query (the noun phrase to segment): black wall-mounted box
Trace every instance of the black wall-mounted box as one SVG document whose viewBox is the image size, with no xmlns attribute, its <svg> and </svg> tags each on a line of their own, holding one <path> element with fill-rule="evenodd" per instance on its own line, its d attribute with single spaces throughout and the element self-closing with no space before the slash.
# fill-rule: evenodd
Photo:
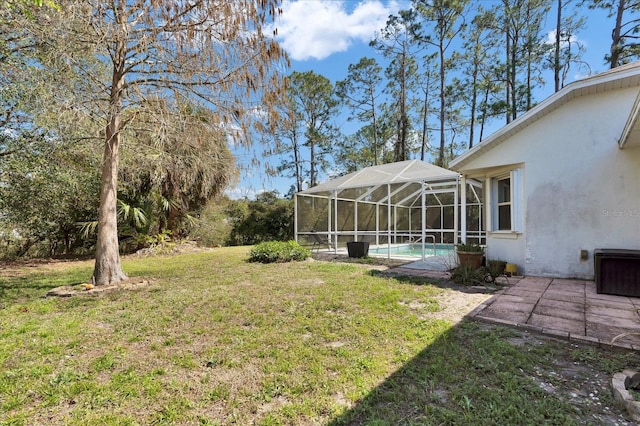
<svg viewBox="0 0 640 426">
<path fill-rule="evenodd" d="M 594 262 L 596 289 L 598 293 L 636 297 L 640 297 L 640 250 L 616 249 L 596 249 L 594 252 Z"/>
</svg>

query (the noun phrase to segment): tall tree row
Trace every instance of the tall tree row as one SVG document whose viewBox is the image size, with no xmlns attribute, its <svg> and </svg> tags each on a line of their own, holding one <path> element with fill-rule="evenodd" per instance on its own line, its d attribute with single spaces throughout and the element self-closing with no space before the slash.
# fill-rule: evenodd
<svg viewBox="0 0 640 426">
<path fill-rule="evenodd" d="M 584 3 L 577 0 L 500 0 L 480 3 L 463 0 L 414 0 L 409 8 L 389 17 L 370 45 L 388 65 L 384 70 L 384 80 L 379 79 L 380 70 L 375 60 L 366 58 L 350 66 L 346 79 L 337 83 L 336 94 L 350 112 L 348 120 L 361 124 L 354 134 L 333 139 L 333 159 L 344 173 L 364 166 L 416 157 L 426 159 L 426 152 L 432 153 L 434 163 L 444 166 L 465 147 L 471 148 L 485 137 L 487 126 L 501 117 L 508 124 L 536 105 L 535 91 L 550 79 L 556 91 L 564 87 L 571 70 L 590 74 L 589 66 L 582 59 L 585 49 L 578 36 L 587 23 L 580 13 Z M 637 45 L 634 41 L 638 32 L 638 3 L 627 0 L 593 0 L 587 5 L 607 9 L 613 17 L 612 49 L 607 58 L 612 67 L 636 57 Z M 384 88 L 382 97 L 376 91 L 382 84 Z M 551 70 L 552 78 L 543 76 L 547 70 Z"/>
<path fill-rule="evenodd" d="M 283 156 L 283 160 L 277 169 L 277 173 L 284 173 L 295 178 L 297 192 L 303 189 L 303 182 L 307 182 L 309 186 L 315 186 L 318 182 L 318 176 L 328 168 L 328 157 L 331 150 L 331 146 L 337 137 L 337 130 L 334 125 L 334 121 L 337 114 L 338 104 L 332 83 L 326 78 L 312 71 L 306 72 L 293 72 L 290 76 L 287 91 L 286 107 L 289 111 L 289 116 L 283 118 L 278 127 L 276 135 L 277 146 L 275 152 Z"/>
<path fill-rule="evenodd" d="M 535 105 L 534 90 L 544 84 L 543 71 L 553 69 L 560 87 L 565 83 L 570 66 L 581 66 L 582 46 L 575 42 L 575 36 L 584 24 L 567 5 L 567 0 L 507 0 L 479 4 L 463 0 L 414 0 L 409 9 L 390 17 L 371 45 L 389 64 L 385 71 L 387 85 L 385 102 L 381 103 L 378 112 L 384 111 L 387 104 L 395 129 L 393 141 L 393 162 L 419 155 L 424 160 L 426 150 L 432 153 L 436 164 L 446 166 L 462 146 L 470 147 L 482 140 L 488 123 L 502 116 L 507 124 Z M 339 95 L 352 109 L 352 118 L 367 126 L 361 112 L 354 109 L 350 91 L 357 91 L 357 78 L 350 73 L 345 81 L 341 83 Z M 553 7 L 557 8 L 555 31 L 559 36 L 553 45 L 547 41 L 550 30 L 547 20 Z M 377 113 L 376 120 L 383 121 L 382 115 Z M 358 132 L 360 140 L 364 132 Z"/>
<path fill-rule="evenodd" d="M 411 10 L 398 12 L 400 14 L 390 16 L 385 26 L 370 44 L 375 50 L 386 58 L 389 64 L 384 71 L 387 79 L 386 92 L 389 97 L 388 111 L 395 127 L 395 132 L 393 144 L 393 161 L 402 161 L 408 158 L 409 151 L 408 147 L 410 134 L 412 127 L 412 121 L 410 117 L 410 94 L 416 89 L 418 65 L 416 55 L 420 49 L 415 42 L 411 33 L 411 28 L 415 20 L 415 12 Z"/>
<path fill-rule="evenodd" d="M 370 152 L 372 159 L 371 164 L 376 165 L 381 161 L 380 131 L 381 113 L 381 97 L 382 69 L 375 59 L 364 57 L 356 64 L 349 65 L 347 78 L 336 83 L 336 95 L 350 110 L 353 115 L 350 119 L 356 118 L 364 125 L 358 135 L 367 141 L 365 145 Z"/>
<path fill-rule="evenodd" d="M 464 15 L 465 9 L 468 4 L 468 0 L 415 0 L 414 4 L 419 16 L 417 24 L 413 26 L 413 34 L 420 43 L 435 49 L 438 66 L 438 90 L 439 106 L 438 110 L 439 132 L 439 147 L 435 165 L 446 166 L 445 161 L 446 131 L 448 114 L 452 107 L 447 95 L 447 72 L 452 68 L 454 55 L 451 51 L 452 45 L 456 39 L 466 28 Z"/>
<path fill-rule="evenodd" d="M 539 76 L 542 68 L 543 47 L 542 22 L 549 9 L 549 0 L 503 0 L 497 14 L 499 21 L 502 26 L 504 39 L 504 60 L 505 110 L 506 124 L 516 119 L 520 112 L 526 111 L 531 108 L 533 103 L 532 92 L 533 88 L 541 84 Z"/>
</svg>

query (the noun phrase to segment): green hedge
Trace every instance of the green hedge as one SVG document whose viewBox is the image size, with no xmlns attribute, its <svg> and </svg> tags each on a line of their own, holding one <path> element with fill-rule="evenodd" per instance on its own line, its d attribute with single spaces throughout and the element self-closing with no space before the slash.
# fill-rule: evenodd
<svg viewBox="0 0 640 426">
<path fill-rule="evenodd" d="M 310 256 L 311 252 L 294 241 L 283 242 L 279 241 L 269 241 L 258 244 L 249 251 L 249 262 L 255 262 L 268 263 L 298 261 L 304 260 Z"/>
</svg>

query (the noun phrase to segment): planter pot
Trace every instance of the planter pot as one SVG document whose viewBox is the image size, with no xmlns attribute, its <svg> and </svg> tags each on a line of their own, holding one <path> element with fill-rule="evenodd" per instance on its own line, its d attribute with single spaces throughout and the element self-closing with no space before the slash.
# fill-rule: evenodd
<svg viewBox="0 0 640 426">
<path fill-rule="evenodd" d="M 353 258 L 362 258 L 368 255 L 369 246 L 369 242 L 359 242 L 351 241 L 353 242 L 347 242 L 348 257 Z"/>
<path fill-rule="evenodd" d="M 457 251 L 460 266 L 468 266 L 477 269 L 481 267 L 484 254 L 483 252 L 471 252 Z"/>
</svg>

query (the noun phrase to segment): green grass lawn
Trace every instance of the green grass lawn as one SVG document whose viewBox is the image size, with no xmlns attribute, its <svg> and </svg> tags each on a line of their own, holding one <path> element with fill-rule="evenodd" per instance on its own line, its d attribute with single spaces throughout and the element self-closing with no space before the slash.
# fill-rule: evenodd
<svg viewBox="0 0 640 426">
<path fill-rule="evenodd" d="M 91 274 L 93 262 L 81 262 L 42 272 L 40 267 L 14 274 L 0 273 L 0 424 L 48 425 L 205 424 L 271 425 L 344 424 L 390 425 L 445 424 L 599 424 L 623 421 L 622 412 L 612 401 L 606 383 L 613 372 L 639 365 L 636 353 L 614 352 L 534 336 L 515 330 L 468 322 L 455 325 L 429 316 L 440 308 L 437 295 L 450 290 L 433 284 L 382 278 L 368 265 L 314 262 L 263 265 L 245 262 L 247 248 L 224 248 L 209 252 L 125 260 L 124 267 L 129 275 L 150 278 L 151 284 L 136 290 L 69 298 L 42 298 L 49 288 L 85 281 Z"/>
</svg>

